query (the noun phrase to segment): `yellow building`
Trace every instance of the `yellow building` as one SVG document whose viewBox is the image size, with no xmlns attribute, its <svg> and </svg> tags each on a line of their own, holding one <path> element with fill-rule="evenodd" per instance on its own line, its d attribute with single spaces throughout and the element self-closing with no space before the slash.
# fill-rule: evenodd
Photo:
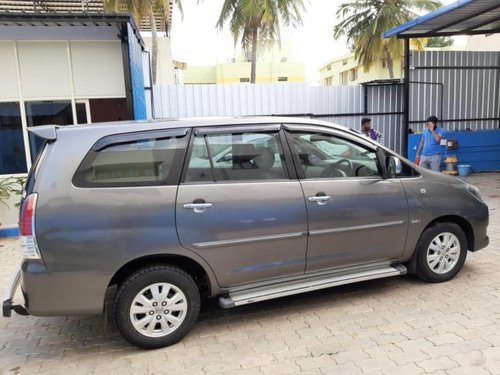
<svg viewBox="0 0 500 375">
<path fill-rule="evenodd" d="M 257 57 L 256 83 L 297 82 L 305 82 L 305 67 L 303 63 L 292 62 L 292 55 L 290 46 L 280 47 L 276 44 L 268 48 L 262 48 Z M 250 74 L 251 68 L 250 55 L 241 53 L 236 57 L 227 62 L 208 66 L 188 66 L 182 73 L 182 80 L 184 84 L 225 84 L 246 83 L 250 82 Z"/>
<path fill-rule="evenodd" d="M 336 58 L 320 68 L 320 81 L 323 86 L 342 85 L 356 85 L 365 82 L 381 79 L 389 79 L 390 77 L 387 68 L 387 59 L 381 59 L 375 62 L 369 70 L 365 72 L 363 67 L 355 60 L 353 52 L 351 54 Z M 401 60 L 393 60 L 394 78 L 402 78 L 403 74 L 403 69 Z"/>
</svg>

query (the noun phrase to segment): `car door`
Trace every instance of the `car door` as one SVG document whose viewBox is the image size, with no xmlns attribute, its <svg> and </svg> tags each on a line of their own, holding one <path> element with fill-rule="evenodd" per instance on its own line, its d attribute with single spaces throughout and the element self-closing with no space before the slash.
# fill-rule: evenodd
<svg viewBox="0 0 500 375">
<path fill-rule="evenodd" d="M 290 165 L 291 154 L 285 155 L 282 145 L 283 134 L 277 125 L 260 126 L 201 128 L 195 130 L 182 181 L 178 189 L 176 208 L 176 219 L 179 238 L 182 246 L 195 252 L 204 258 L 213 269 L 221 286 L 226 287 L 304 273 L 307 238 L 307 216 L 301 187 Z"/>
<path fill-rule="evenodd" d="M 408 221 L 408 207 L 405 192 L 399 179 L 383 179 L 375 147 L 352 135 L 314 127 L 307 129 L 289 125 L 288 139 L 298 168 L 297 172 L 304 192 L 308 215 L 309 233 L 306 272 L 396 259 L 402 254 L 406 240 Z"/>
</svg>

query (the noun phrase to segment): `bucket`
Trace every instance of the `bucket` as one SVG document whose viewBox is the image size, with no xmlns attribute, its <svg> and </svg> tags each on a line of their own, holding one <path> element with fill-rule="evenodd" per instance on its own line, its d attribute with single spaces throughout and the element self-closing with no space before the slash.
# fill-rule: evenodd
<svg viewBox="0 0 500 375">
<path fill-rule="evenodd" d="M 466 164 L 462 164 L 457 166 L 458 170 L 459 177 L 460 176 L 465 177 L 469 175 L 470 174 L 472 170 L 471 165 Z"/>
</svg>

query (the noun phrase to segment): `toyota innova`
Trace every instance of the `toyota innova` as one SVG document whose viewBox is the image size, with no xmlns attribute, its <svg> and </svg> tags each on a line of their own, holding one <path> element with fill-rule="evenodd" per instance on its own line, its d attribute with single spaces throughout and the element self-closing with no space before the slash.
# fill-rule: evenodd
<svg viewBox="0 0 500 375">
<path fill-rule="evenodd" d="M 3 302 L 3 315 L 8 318 L 12 312 L 42 316 L 103 313 L 108 290 L 114 288 L 113 313 L 118 330 L 127 341 L 144 349 L 171 345 L 185 336 L 196 322 L 203 296 L 216 297 L 222 309 L 349 283 L 411 273 L 428 282 L 448 281 L 462 269 L 468 251 L 476 251 L 487 246 L 488 209 L 477 188 L 462 180 L 422 169 L 386 148 L 346 128 L 310 119 L 270 118 L 205 119 L 68 126 L 39 126 L 28 130 L 45 141 L 30 172 L 24 191 L 19 228 L 24 260 L 12 279 Z M 15 302 L 14 294 L 20 286 L 24 300 Z"/>
</svg>

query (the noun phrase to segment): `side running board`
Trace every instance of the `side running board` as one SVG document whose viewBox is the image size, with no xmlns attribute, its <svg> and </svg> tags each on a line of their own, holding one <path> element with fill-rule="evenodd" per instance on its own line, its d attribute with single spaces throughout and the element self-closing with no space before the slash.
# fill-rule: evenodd
<svg viewBox="0 0 500 375">
<path fill-rule="evenodd" d="M 296 294 L 347 284 L 374 279 L 403 275 L 407 273 L 407 269 L 402 265 L 389 266 L 387 265 L 374 268 L 358 270 L 347 274 L 331 273 L 310 276 L 295 280 L 273 284 L 268 286 L 261 286 L 242 290 L 230 291 L 227 295 L 219 297 L 219 306 L 225 309 L 243 305 Z"/>
</svg>

